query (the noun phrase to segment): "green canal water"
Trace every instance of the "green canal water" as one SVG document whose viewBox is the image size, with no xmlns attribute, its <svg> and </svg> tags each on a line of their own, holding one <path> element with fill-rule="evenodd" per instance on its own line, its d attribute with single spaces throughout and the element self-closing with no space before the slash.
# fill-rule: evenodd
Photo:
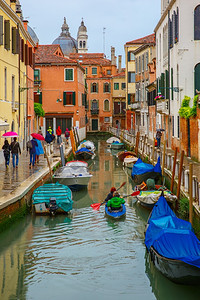
<svg viewBox="0 0 200 300">
<path fill-rule="evenodd" d="M 126 219 L 122 221 L 113 221 L 105 217 L 103 205 L 98 212 L 91 209 L 90 204 L 103 201 L 111 186 L 119 187 L 126 180 L 126 185 L 120 190 L 121 194 L 130 194 L 132 190 L 132 183 L 128 176 L 123 169 L 115 154 L 110 152 L 105 141 L 96 141 L 97 155 L 90 165 L 90 170 L 93 175 L 87 190 L 73 193 L 74 204 L 71 216 L 59 215 L 54 217 L 29 215 L 16 223 L 0 235 L 0 300 L 7 300 L 22 299 L 33 300 L 75 299 L 86 300 L 112 299 L 119 300 L 148 300 L 155 299 L 168 300 L 179 299 L 183 300 L 188 299 L 199 299 L 199 287 L 182 286 L 172 283 L 155 270 L 154 266 L 149 262 L 144 243 L 144 231 L 149 212 L 137 205 L 131 198 L 127 198 L 127 212 Z"/>
</svg>

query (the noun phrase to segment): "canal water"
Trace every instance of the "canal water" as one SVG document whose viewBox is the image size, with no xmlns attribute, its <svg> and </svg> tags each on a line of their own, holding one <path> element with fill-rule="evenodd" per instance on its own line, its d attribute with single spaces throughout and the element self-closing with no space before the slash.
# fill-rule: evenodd
<svg viewBox="0 0 200 300">
<path fill-rule="evenodd" d="M 90 164 L 90 170 L 93 175 L 87 190 L 73 193 L 74 204 L 71 216 L 59 215 L 54 217 L 29 215 L 14 224 L 0 235 L 0 300 L 6 300 L 25 299 L 30 300 L 73 299 L 88 300 L 111 299 L 120 300 L 143 300 L 159 299 L 164 300 L 183 299 L 199 299 L 199 288 L 174 284 L 161 275 L 148 260 L 148 256 L 145 249 L 144 240 L 144 231 L 149 212 L 142 208 L 130 197 L 126 199 L 127 212 L 126 219 L 122 221 L 113 221 L 105 217 L 103 205 L 99 211 L 93 211 L 90 205 L 95 202 L 100 202 L 104 200 L 111 186 L 119 187 L 124 181 L 128 183 L 119 191 L 124 196 L 132 193 L 132 183 L 115 154 L 109 150 L 104 140 L 95 140 L 97 154 L 95 158 Z"/>
</svg>

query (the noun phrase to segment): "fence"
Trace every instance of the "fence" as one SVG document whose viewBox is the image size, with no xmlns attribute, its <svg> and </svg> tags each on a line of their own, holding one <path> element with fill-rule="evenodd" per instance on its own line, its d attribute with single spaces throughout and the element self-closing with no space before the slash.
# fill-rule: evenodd
<svg viewBox="0 0 200 300">
<path fill-rule="evenodd" d="M 138 154 L 144 156 L 148 157 L 149 162 L 153 164 L 157 162 L 158 157 L 160 156 L 161 162 L 161 167 L 163 160 L 163 151 L 154 147 L 151 143 L 149 143 L 147 139 L 146 140 L 144 136 L 139 138 L 138 150 Z M 130 146 L 135 148 L 136 142 L 136 136 L 131 134 L 126 130 L 119 130 L 118 133 L 116 128 L 110 127 L 109 132 L 118 137 Z M 193 204 L 197 211 L 200 212 L 200 180 L 197 176 L 193 175 L 192 178 L 192 188 Z M 181 184 L 180 191 L 183 196 L 189 198 L 189 166 L 183 164 L 181 180 Z M 174 154 L 173 154 L 166 150 L 165 154 L 164 167 L 164 172 L 170 179 L 172 176 L 172 172 L 174 161 Z M 178 158 L 176 161 L 175 173 L 175 177 L 174 181 L 176 185 L 177 184 L 180 166 L 180 161 Z"/>
</svg>

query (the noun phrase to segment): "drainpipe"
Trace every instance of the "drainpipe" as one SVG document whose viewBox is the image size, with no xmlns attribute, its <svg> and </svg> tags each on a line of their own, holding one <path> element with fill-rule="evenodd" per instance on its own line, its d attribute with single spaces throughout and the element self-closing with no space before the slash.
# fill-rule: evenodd
<svg viewBox="0 0 200 300">
<path fill-rule="evenodd" d="M 190 140 L 190 119 L 187 119 L 187 127 L 188 131 L 187 129 L 188 137 L 188 156 L 191 157 L 191 153 Z"/>
</svg>

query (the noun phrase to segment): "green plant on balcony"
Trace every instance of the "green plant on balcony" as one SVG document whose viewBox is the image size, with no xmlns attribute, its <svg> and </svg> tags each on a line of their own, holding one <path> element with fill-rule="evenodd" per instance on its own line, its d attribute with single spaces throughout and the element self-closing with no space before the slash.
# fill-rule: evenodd
<svg viewBox="0 0 200 300">
<path fill-rule="evenodd" d="M 36 115 L 40 117 L 44 117 L 45 115 L 45 113 L 43 109 L 41 104 L 39 103 L 34 103 L 34 110 Z"/>
<path fill-rule="evenodd" d="M 191 108 L 189 105 L 191 98 L 187 96 L 185 96 L 182 102 L 181 107 L 179 110 L 179 113 L 180 117 L 187 119 L 189 119 L 191 117 L 195 117 L 197 114 L 197 107 L 198 99 L 198 95 L 196 95 L 193 100 L 193 105 Z"/>
</svg>

